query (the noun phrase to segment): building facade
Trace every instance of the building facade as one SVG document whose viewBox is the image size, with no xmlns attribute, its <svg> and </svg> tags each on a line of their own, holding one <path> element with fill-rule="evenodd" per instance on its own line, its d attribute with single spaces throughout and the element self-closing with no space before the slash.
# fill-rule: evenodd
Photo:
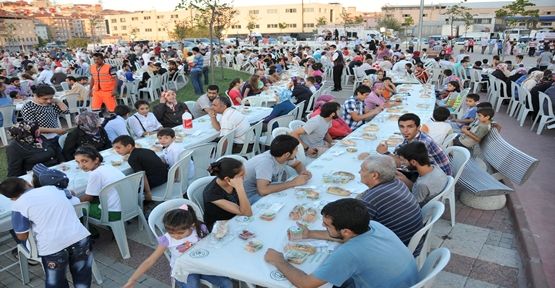
<svg viewBox="0 0 555 288">
<path fill-rule="evenodd" d="M 35 26 L 35 32 L 37 36 L 46 41 L 50 40 L 49 39 L 48 32 L 48 27 L 45 25 L 37 21 L 34 22 Z"/>
<path fill-rule="evenodd" d="M 72 34 L 71 29 L 71 18 L 66 17 L 59 15 L 44 15 L 36 16 L 34 17 L 41 23 L 48 26 L 50 37 L 51 35 L 51 41 L 59 41 L 64 42 L 70 39 Z"/>
<path fill-rule="evenodd" d="M 33 48 L 34 46 L 38 44 L 38 39 L 35 30 L 35 26 L 33 20 L 26 17 L 9 14 L 3 11 L 0 11 L 0 47 L 12 51 L 25 50 Z"/>
</svg>

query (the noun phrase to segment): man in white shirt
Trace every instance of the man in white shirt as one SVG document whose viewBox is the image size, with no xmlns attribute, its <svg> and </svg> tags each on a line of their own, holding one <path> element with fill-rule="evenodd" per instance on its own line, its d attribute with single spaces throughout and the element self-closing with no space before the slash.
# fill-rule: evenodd
<svg viewBox="0 0 555 288">
<path fill-rule="evenodd" d="M 197 118 L 206 115 L 212 108 L 212 102 L 217 98 L 219 90 L 219 87 L 216 85 L 209 85 L 207 88 L 207 93 L 199 97 L 196 102 L 193 108 L 192 112 L 194 117 Z"/>
<path fill-rule="evenodd" d="M 406 64 L 412 64 L 412 62 L 407 60 L 403 57 L 402 59 L 397 62 L 393 65 L 392 71 L 399 73 L 403 73 L 406 72 Z"/>
<path fill-rule="evenodd" d="M 43 66 L 45 67 L 39 68 L 39 74 L 36 80 L 36 83 L 41 84 L 43 84 L 52 85 L 51 80 L 53 76 L 53 73 L 48 65 Z"/>
<path fill-rule="evenodd" d="M 480 41 L 481 47 L 481 54 L 484 55 L 488 45 L 488 38 L 484 37 L 483 38 L 482 37 Z"/>
<path fill-rule="evenodd" d="M 218 96 L 212 103 L 212 109 L 209 113 L 211 123 L 214 129 L 220 132 L 221 137 L 226 135 L 234 131 L 235 135 L 234 138 L 233 153 L 239 153 L 245 140 L 246 133 L 250 127 L 248 120 L 241 112 L 235 109 L 231 108 L 232 104 L 230 99 L 228 97 Z M 222 116 L 217 117 L 219 113 Z M 239 144 L 241 145 L 234 145 Z"/>
</svg>

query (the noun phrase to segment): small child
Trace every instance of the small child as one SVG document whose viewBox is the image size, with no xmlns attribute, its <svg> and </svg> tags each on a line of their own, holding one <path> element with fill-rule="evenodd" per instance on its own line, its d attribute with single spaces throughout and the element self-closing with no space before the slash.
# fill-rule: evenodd
<svg viewBox="0 0 555 288">
<path fill-rule="evenodd" d="M 179 155 L 184 150 L 177 146 L 174 141 L 175 139 L 175 131 L 170 128 L 163 128 L 158 131 L 157 135 L 158 141 L 163 147 L 161 159 L 171 168 L 179 159 Z"/>
<path fill-rule="evenodd" d="M 33 171 L 32 181 L 33 187 L 38 188 L 44 186 L 51 185 L 56 187 L 65 193 L 67 199 L 74 205 L 80 203 L 79 198 L 73 196 L 69 189 L 67 189 L 69 183 L 69 179 L 65 173 L 60 170 L 49 168 L 44 164 L 40 163 L 33 166 L 32 172 Z"/>
<path fill-rule="evenodd" d="M 104 121 L 103 126 L 107 134 L 110 141 L 113 142 L 118 136 L 125 135 L 129 135 L 129 132 L 127 128 L 126 120 L 131 110 L 128 106 L 124 105 L 117 105 L 114 111 L 114 115 L 108 118 Z"/>
<path fill-rule="evenodd" d="M 125 135 L 117 137 L 113 142 L 113 149 L 121 156 L 129 155 L 127 160 L 134 172 L 145 171 L 144 192 L 145 200 L 151 200 L 152 195 L 151 190 L 167 182 L 168 168 L 166 164 L 157 156 L 155 152 L 149 149 L 135 147 L 135 142 L 131 136 Z"/>
<path fill-rule="evenodd" d="M 430 136 L 437 144 L 441 145 L 447 136 L 453 132 L 451 125 L 446 121 L 450 115 L 450 111 L 445 107 L 438 107 L 434 109 L 432 118 L 426 123 L 422 125 L 421 130 L 423 132 Z"/>
<path fill-rule="evenodd" d="M 158 129 L 162 128 L 162 126 L 153 113 L 149 111 L 150 107 L 148 102 L 144 100 L 138 100 L 134 105 L 137 111 L 134 115 L 128 118 L 128 123 L 135 137 L 140 137 L 147 136 L 151 134 Z"/>
<path fill-rule="evenodd" d="M 386 100 L 389 100 L 394 93 L 395 93 L 396 87 L 391 78 L 389 77 L 385 77 L 384 75 L 383 81 L 385 88 L 383 96 Z"/>
<path fill-rule="evenodd" d="M 466 97 L 465 103 L 467 109 L 462 118 L 463 119 L 452 119 L 451 121 L 454 125 L 453 124 L 453 129 L 457 130 L 457 131 L 464 126 L 469 124 L 473 122 L 474 121 L 476 117 L 477 109 L 476 105 L 477 105 L 480 98 L 481 97 L 477 94 L 468 94 Z"/>
<path fill-rule="evenodd" d="M 477 112 L 477 121 L 472 122 L 469 126 L 465 126 L 461 128 L 461 133 L 453 141 L 453 146 L 459 146 L 464 147 L 470 150 L 484 138 L 489 132 L 492 126 L 492 119 L 494 115 L 494 110 L 491 108 L 480 108 Z"/>
<path fill-rule="evenodd" d="M 437 105 L 440 106 L 445 106 L 449 108 L 452 107 L 460 93 L 460 85 L 458 81 L 451 81 L 447 84 L 447 88 L 442 94 L 441 93 L 439 98 L 443 100 L 438 101 Z"/>
<path fill-rule="evenodd" d="M 130 288 L 135 286 L 139 278 L 153 266 L 159 258 L 163 256 L 165 251 L 169 249 L 170 257 L 170 267 L 174 268 L 176 258 L 183 254 L 201 239 L 207 236 L 209 232 L 205 224 L 199 221 L 192 207 L 185 204 L 176 209 L 168 211 L 164 216 L 162 220 L 166 233 L 158 238 L 158 245 L 156 249 L 137 269 L 131 276 L 128 281 L 123 287 Z M 228 288 L 232 288 L 233 284 L 229 278 L 221 276 L 204 275 L 196 274 L 189 274 L 186 283 L 175 280 L 175 287 L 181 288 L 184 287 L 201 287 L 200 282 L 201 279 L 206 280 L 217 287 Z"/>
<path fill-rule="evenodd" d="M 316 89 L 320 89 L 321 88 L 323 79 L 322 76 L 314 76 L 315 81 L 314 83 L 314 87 L 315 85 Z"/>
</svg>

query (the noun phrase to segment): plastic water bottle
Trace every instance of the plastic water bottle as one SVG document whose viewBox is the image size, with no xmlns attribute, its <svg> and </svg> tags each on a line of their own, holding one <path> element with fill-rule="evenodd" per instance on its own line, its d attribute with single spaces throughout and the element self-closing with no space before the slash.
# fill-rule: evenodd
<svg viewBox="0 0 555 288">
<path fill-rule="evenodd" d="M 192 116 L 187 110 L 186 112 L 182 114 L 183 127 L 186 129 L 190 129 L 194 127 L 193 126 Z"/>
</svg>

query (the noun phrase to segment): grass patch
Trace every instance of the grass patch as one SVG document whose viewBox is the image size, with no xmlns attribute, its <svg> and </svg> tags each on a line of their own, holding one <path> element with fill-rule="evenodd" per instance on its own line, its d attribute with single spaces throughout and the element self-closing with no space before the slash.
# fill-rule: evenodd
<svg viewBox="0 0 555 288">
<path fill-rule="evenodd" d="M 215 69 L 215 80 L 213 83 L 217 85 L 220 89 L 220 95 L 224 95 L 224 93 L 227 89 L 229 84 L 232 80 L 236 78 L 240 78 L 246 81 L 251 76 L 247 73 L 238 71 L 232 69 L 220 68 L 219 67 Z M 188 84 L 177 92 L 177 100 L 182 102 L 191 100 L 195 101 L 198 97 L 194 92 L 194 90 L 190 82 Z M 5 147 L 0 147 L 0 181 L 3 181 L 7 176 L 7 167 L 8 165 L 7 160 L 6 151 Z M 203 89 L 206 91 L 206 84 Z M 222 69 L 223 71 L 223 80 L 222 77 Z M 156 101 L 154 104 L 159 103 Z"/>
</svg>

